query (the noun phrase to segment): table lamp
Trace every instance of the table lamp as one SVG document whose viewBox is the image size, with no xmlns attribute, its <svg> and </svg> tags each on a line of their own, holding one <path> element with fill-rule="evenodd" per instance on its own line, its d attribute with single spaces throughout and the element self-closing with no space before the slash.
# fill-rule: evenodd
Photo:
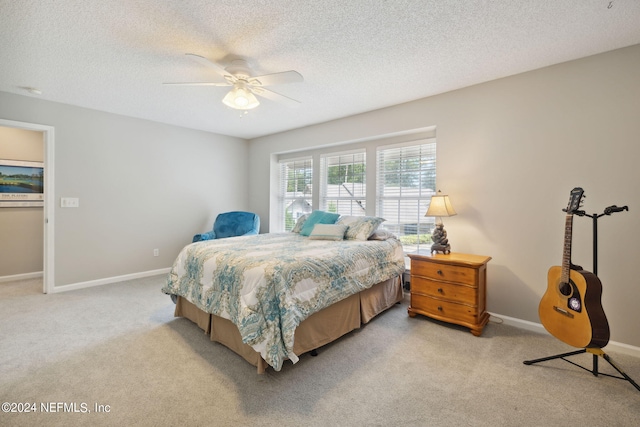
<svg viewBox="0 0 640 427">
<path fill-rule="evenodd" d="M 443 195 L 439 189 L 437 194 L 432 196 L 429 207 L 424 217 L 436 217 L 436 224 L 432 236 L 433 245 L 431 247 L 431 253 L 436 252 L 442 252 L 446 254 L 450 253 L 450 246 L 447 238 L 447 234 L 442 221 L 441 217 L 447 217 L 457 215 L 451 204 L 448 195 Z"/>
</svg>

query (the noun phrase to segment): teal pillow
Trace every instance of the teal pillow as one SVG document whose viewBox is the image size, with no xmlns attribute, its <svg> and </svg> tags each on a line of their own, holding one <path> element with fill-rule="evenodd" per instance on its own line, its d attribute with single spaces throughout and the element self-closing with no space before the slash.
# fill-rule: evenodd
<svg viewBox="0 0 640 427">
<path fill-rule="evenodd" d="M 300 235 L 308 237 L 311 233 L 313 229 L 316 224 L 334 224 L 340 216 L 339 214 L 316 210 L 311 213 L 304 223 L 300 231 Z"/>
</svg>

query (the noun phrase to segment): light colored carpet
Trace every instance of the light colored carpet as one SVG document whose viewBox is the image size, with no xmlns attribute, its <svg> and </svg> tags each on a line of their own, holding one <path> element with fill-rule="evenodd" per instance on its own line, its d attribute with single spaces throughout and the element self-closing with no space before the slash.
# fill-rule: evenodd
<svg viewBox="0 0 640 427">
<path fill-rule="evenodd" d="M 0 425 L 32 426 L 109 425 L 322 426 L 554 426 L 559 425 L 640 426 L 640 393 L 628 381 L 602 376 L 597 377 L 560 359 L 528 366 L 523 361 L 574 350 L 552 337 L 493 322 L 488 325 L 481 337 L 474 337 L 467 330 L 420 317 L 410 318 L 406 314 L 407 303 L 393 307 L 368 325 L 319 350 L 319 356 L 303 355 L 297 364 L 286 363 L 281 371 L 257 375 L 255 368 L 220 344 L 210 342 L 200 329 L 187 320 L 173 317 L 174 304 L 160 292 L 165 277 L 161 276 L 44 296 L 40 280 L 0 283 L 0 402 L 35 403 L 36 413 L 0 413 Z M 637 382 L 640 378 L 640 359 L 622 354 L 608 353 L 619 367 Z M 590 353 L 570 358 L 591 370 L 592 361 Z M 599 358 L 600 372 L 618 375 L 603 359 Z M 43 406 L 63 411 L 67 409 L 90 412 L 42 412 Z M 108 408 L 109 412 L 97 413 L 95 404 Z"/>
</svg>

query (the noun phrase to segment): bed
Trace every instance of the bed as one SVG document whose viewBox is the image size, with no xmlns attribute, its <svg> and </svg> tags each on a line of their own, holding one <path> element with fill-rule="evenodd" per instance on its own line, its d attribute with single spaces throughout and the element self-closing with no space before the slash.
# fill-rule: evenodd
<svg viewBox="0 0 640 427">
<path fill-rule="evenodd" d="M 316 349 L 359 327 L 403 299 L 401 277 L 405 267 L 402 245 L 394 235 L 382 232 L 375 233 L 366 240 L 330 240 L 290 232 L 263 234 L 192 243 L 183 248 L 173 265 L 163 292 L 176 298 L 175 316 L 184 317 L 196 323 L 211 339 L 228 347 L 256 367 L 260 374 L 269 366 L 279 372 L 285 359 L 297 363 L 299 355 Z"/>
</svg>

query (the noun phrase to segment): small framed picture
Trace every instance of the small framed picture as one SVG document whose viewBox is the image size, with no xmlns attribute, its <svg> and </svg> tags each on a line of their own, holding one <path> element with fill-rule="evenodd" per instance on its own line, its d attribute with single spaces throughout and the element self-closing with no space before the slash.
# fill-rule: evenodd
<svg viewBox="0 0 640 427">
<path fill-rule="evenodd" d="M 40 207 L 44 206 L 44 166 L 43 162 L 8 160 L 0 159 L 0 207 L 14 207 L 31 206 Z"/>
</svg>

